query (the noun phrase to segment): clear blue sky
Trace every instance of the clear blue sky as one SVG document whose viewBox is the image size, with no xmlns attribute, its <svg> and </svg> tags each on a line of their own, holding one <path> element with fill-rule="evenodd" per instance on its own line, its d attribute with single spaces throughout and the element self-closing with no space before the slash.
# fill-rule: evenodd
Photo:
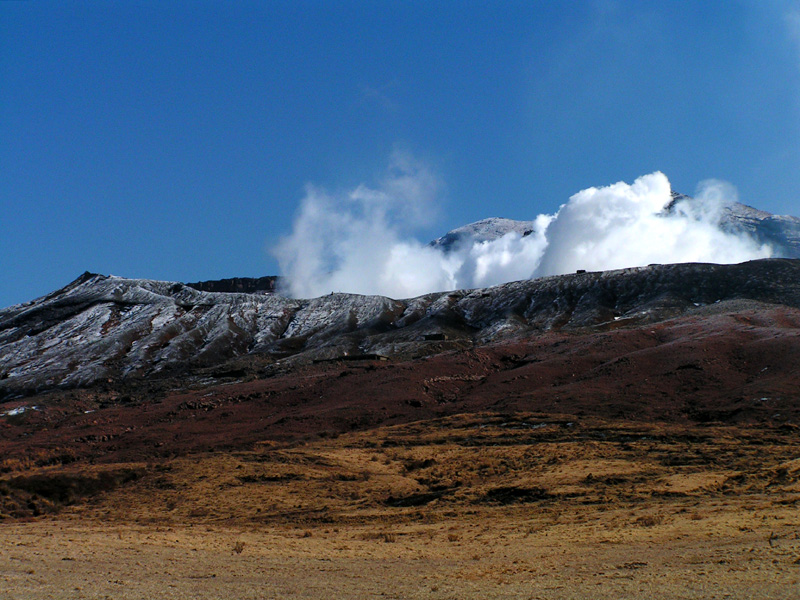
<svg viewBox="0 0 800 600">
<path fill-rule="evenodd" d="M 277 273 L 277 266 L 268 249 L 289 230 L 306 182 L 337 190 L 379 178 L 394 148 L 403 148 L 430 166 L 445 185 L 439 219 L 419 236 L 423 242 L 461 224 L 494 215 L 525 220 L 554 210 L 581 188 L 627 180 L 661 169 L 677 190 L 692 193 L 700 180 L 719 177 L 737 186 L 741 201 L 775 213 L 800 215 L 800 1 L 568 1 L 481 2 L 379 1 L 50 1 L 0 2 L 0 306 L 26 301 L 68 283 L 85 270 L 128 276 L 184 281 Z"/>
</svg>

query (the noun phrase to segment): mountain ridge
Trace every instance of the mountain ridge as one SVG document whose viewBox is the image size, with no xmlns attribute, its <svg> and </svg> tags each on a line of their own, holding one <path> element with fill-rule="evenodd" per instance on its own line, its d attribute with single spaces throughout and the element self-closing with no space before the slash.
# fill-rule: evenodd
<svg viewBox="0 0 800 600">
<path fill-rule="evenodd" d="M 313 299 L 292 299 L 265 293 L 204 292 L 180 283 L 84 274 L 67 286 L 39 300 L 0 311 L 0 395 L 5 398 L 59 388 L 83 387 L 111 379 L 145 378 L 165 373 L 216 366 L 240 356 L 261 355 L 275 361 L 298 363 L 365 355 L 407 358 L 533 335 L 537 332 L 632 326 L 666 319 L 710 305 L 733 300 L 773 303 L 800 309 L 800 259 L 766 259 L 734 265 L 688 263 L 556 276 L 506 283 L 492 288 L 438 292 L 407 300 L 336 293 Z"/>
</svg>

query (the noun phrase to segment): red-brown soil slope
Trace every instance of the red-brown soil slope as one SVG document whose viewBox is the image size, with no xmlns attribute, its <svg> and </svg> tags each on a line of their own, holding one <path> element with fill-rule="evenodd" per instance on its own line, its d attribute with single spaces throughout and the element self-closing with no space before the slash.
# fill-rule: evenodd
<svg viewBox="0 0 800 600">
<path fill-rule="evenodd" d="M 412 360 L 331 361 L 307 365 L 244 382 L 182 389 L 158 389 L 149 397 L 139 389 L 136 402 L 112 389 L 70 390 L 7 403 L 5 407 L 41 405 L 38 409 L 0 420 L 0 452 L 6 461 L 35 458 L 40 464 L 87 458 L 103 461 L 128 461 L 200 451 L 241 448 L 263 440 L 288 440 L 410 422 L 475 411 L 517 412 L 522 411 L 643 421 L 800 424 L 800 311 L 792 308 L 750 304 L 746 306 L 721 306 L 643 327 L 609 329 L 577 333 L 555 332 Z"/>
</svg>

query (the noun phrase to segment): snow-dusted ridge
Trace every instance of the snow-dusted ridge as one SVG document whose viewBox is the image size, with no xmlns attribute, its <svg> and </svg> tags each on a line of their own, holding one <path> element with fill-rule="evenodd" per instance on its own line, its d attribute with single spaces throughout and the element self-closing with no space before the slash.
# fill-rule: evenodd
<svg viewBox="0 0 800 600">
<path fill-rule="evenodd" d="M 498 239 L 510 233 L 515 233 L 521 236 L 526 236 L 534 232 L 536 225 L 536 221 L 518 221 L 505 218 L 493 217 L 474 222 L 452 230 L 428 244 L 433 247 L 448 252 L 466 243 L 471 244 L 475 243 L 488 242 Z"/>
<path fill-rule="evenodd" d="M 0 310 L 0 399 L 58 387 L 81 387 L 104 381 L 140 377 L 218 365 L 237 356 L 256 354 L 295 360 L 329 359 L 362 355 L 409 356 L 442 351 L 560 328 L 607 327 L 661 320 L 703 306 L 737 298 L 800 307 L 800 260 L 769 259 L 734 265 L 689 264 L 652 266 L 614 271 L 575 274 L 508 283 L 493 288 L 433 293 L 413 299 L 397 300 L 379 296 L 335 294 L 312 299 L 289 299 L 276 294 L 203 292 L 179 283 L 85 274 L 59 291 L 34 301 Z"/>
</svg>

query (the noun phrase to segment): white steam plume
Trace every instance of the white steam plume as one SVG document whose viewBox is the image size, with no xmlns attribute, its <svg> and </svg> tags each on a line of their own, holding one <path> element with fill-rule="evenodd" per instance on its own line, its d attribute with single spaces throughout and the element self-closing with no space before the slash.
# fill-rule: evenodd
<svg viewBox="0 0 800 600">
<path fill-rule="evenodd" d="M 771 256 L 771 248 L 759 245 L 747 235 L 725 231 L 721 226 L 724 208 L 735 201 L 735 190 L 728 184 L 710 179 L 700 184 L 698 194 L 694 199 L 684 198 L 677 201 L 668 212 L 664 210 L 671 202 L 671 186 L 665 174 L 658 172 L 638 178 L 631 186 L 623 182 L 600 188 L 589 188 L 574 195 L 558 212 L 546 232 L 548 245 L 541 261 L 533 270 L 535 276 L 551 275 L 572 272 L 578 269 L 604 270 L 659 263 L 703 262 L 732 263 Z"/>
<path fill-rule="evenodd" d="M 539 215 L 529 236 L 511 232 L 500 238 L 481 242 L 469 240 L 448 251 L 418 242 L 409 234 L 428 218 L 439 186 L 435 177 L 423 166 L 406 156 L 395 155 L 388 176 L 374 189 L 362 185 L 347 194 L 333 195 L 309 186 L 290 235 L 282 240 L 275 250 L 285 282 L 283 292 L 294 297 L 313 297 L 336 291 L 405 298 L 442 290 L 491 286 L 508 281 L 585 270 L 604 270 L 657 263 L 698 262 L 733 263 L 772 255 L 771 247 L 759 245 L 746 234 L 728 232 L 720 226 L 725 206 L 737 200 L 732 186 L 712 179 L 701 184 L 696 198 L 672 198 L 669 180 L 660 172 L 640 177 L 631 185 L 620 182 L 607 187 L 586 189 L 572 196 L 555 215 Z"/>
<path fill-rule="evenodd" d="M 452 273 L 458 268 L 435 250 L 422 244 L 409 236 L 410 230 L 426 223 L 433 211 L 433 205 L 439 186 L 437 179 L 421 164 L 406 155 L 394 153 L 388 175 L 375 190 L 362 185 L 347 194 L 331 195 L 320 189 L 309 186 L 295 221 L 292 235 L 283 239 L 275 250 L 286 284 L 284 292 L 296 297 L 313 297 L 336 291 L 404 297 L 420 295 L 432 290 L 453 288 L 457 285 Z"/>
</svg>

